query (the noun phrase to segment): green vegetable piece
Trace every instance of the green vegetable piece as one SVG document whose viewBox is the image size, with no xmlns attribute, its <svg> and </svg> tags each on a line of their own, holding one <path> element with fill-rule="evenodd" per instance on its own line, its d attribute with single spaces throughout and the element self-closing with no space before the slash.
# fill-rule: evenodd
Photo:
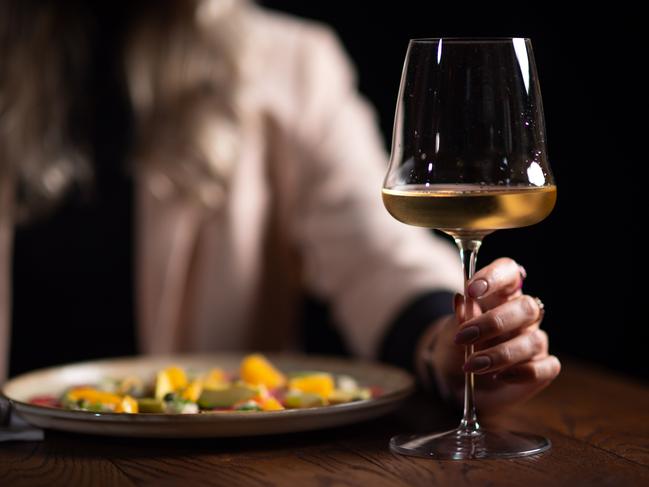
<svg viewBox="0 0 649 487">
<path fill-rule="evenodd" d="M 325 404 L 324 399 L 319 395 L 311 393 L 295 392 L 291 392 L 286 395 L 284 402 L 285 402 L 286 407 L 294 409 L 297 408 L 307 408 L 324 406 Z"/>
<path fill-rule="evenodd" d="M 254 411 L 261 411 L 262 409 L 258 403 L 254 401 L 250 400 L 249 400 L 236 405 L 235 405 L 234 409 L 237 411 L 247 412 Z"/>
<path fill-rule="evenodd" d="M 333 391 L 331 395 L 328 397 L 330 404 L 339 404 L 362 400 L 371 399 L 371 391 L 365 387 L 361 389 L 352 390 L 350 391 L 337 389 Z"/>
<path fill-rule="evenodd" d="M 113 410 L 112 409 L 105 406 L 100 402 L 91 403 L 86 401 L 86 403 L 83 408 L 83 410 L 85 410 L 93 412 L 110 412 Z"/>
<path fill-rule="evenodd" d="M 194 402 L 180 398 L 177 398 L 172 401 L 165 402 L 164 405 L 166 413 L 175 414 L 179 414 L 198 413 L 199 410 L 197 405 Z"/>
<path fill-rule="evenodd" d="M 165 407 L 163 401 L 155 398 L 149 397 L 137 399 L 138 407 L 138 412 L 143 413 L 161 413 L 165 412 Z"/>
<path fill-rule="evenodd" d="M 237 403 L 247 401 L 251 399 L 257 394 L 257 390 L 243 385 L 234 385 L 225 389 L 213 390 L 203 390 L 198 400 L 198 405 L 202 408 L 206 409 L 217 408 L 228 408 L 233 406 Z"/>
</svg>

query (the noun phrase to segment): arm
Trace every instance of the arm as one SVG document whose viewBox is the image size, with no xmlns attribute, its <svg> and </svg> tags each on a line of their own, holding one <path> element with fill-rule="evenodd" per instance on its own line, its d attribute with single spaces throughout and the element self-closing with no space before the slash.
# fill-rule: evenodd
<svg viewBox="0 0 649 487">
<path fill-rule="evenodd" d="M 462 289 L 461 270 L 455 249 L 426 230 L 406 226 L 390 218 L 380 200 L 380 189 L 387 163 L 372 111 L 356 91 L 353 72 L 335 37 L 325 29 L 311 44 L 305 43 L 303 73 L 303 105 L 296 140 L 304 155 L 303 164 L 299 169 L 298 210 L 295 214 L 295 236 L 306 258 L 306 278 L 311 290 L 332 303 L 335 316 L 352 351 L 361 356 L 379 358 L 416 371 L 422 381 L 429 380 L 442 395 L 453 401 L 462 397 L 464 366 L 466 371 L 478 356 L 487 356 L 491 361 L 489 367 L 478 370 L 478 400 L 482 410 L 493 411 L 529 398 L 548 385 L 559 374 L 560 364 L 556 357 L 549 355 L 547 335 L 540 328 L 542 313 L 537 302 L 521 293 L 519 266 L 510 259 L 499 259 L 478 272 L 472 282 L 483 279 L 489 284 L 472 321 L 463 324 L 463 310 L 457 298 L 454 312 L 450 293 Z M 474 338 L 477 351 L 464 364 L 464 349 L 467 334 L 458 334 L 473 325 L 483 329 L 481 337 Z"/>
<path fill-rule="evenodd" d="M 451 311 L 451 296 L 461 285 L 461 272 L 456 252 L 449 244 L 423 229 L 406 226 L 392 219 L 381 203 L 380 190 L 387 163 L 374 114 L 356 90 L 353 71 L 334 34 L 323 28 L 305 37 L 299 64 L 301 94 L 300 109 L 291 142 L 301 153 L 296 189 L 297 196 L 293 217 L 293 236 L 304 256 L 307 285 L 312 292 L 331 303 L 334 315 L 351 350 L 359 356 L 393 358 L 398 362 L 413 356 L 416 339 L 423 327 L 439 316 Z M 431 314 L 422 326 L 419 321 L 407 338 L 388 329 L 392 323 L 401 322 L 398 315 L 409 312 L 423 296 L 438 296 L 418 307 Z M 385 337 L 392 335 L 405 344 L 401 352 L 390 346 L 395 342 Z"/>
</svg>

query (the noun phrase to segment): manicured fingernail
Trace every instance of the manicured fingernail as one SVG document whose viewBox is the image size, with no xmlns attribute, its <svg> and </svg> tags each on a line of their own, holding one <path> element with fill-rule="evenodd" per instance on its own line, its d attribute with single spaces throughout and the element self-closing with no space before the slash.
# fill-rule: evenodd
<svg viewBox="0 0 649 487">
<path fill-rule="evenodd" d="M 476 372 L 488 369 L 492 363 L 491 359 L 487 356 L 476 356 L 471 358 L 463 367 L 465 372 Z"/>
<path fill-rule="evenodd" d="M 486 280 L 482 279 L 478 279 L 469 285 L 468 289 L 468 293 L 471 297 L 476 298 L 480 297 L 480 296 L 484 295 L 488 288 L 488 284 Z"/>
<path fill-rule="evenodd" d="M 520 291 L 523 287 L 524 281 L 527 276 L 527 273 L 524 267 L 520 265 L 517 267 L 519 268 L 519 272 L 520 278 L 518 288 Z"/>
<path fill-rule="evenodd" d="M 520 274 L 522 279 L 525 279 L 527 276 L 527 272 L 525 268 L 521 265 L 518 265 L 519 271 Z"/>
<path fill-rule="evenodd" d="M 480 329 L 476 326 L 470 326 L 457 333 L 454 339 L 456 344 L 466 344 L 474 342 L 478 338 L 480 334 Z"/>
</svg>

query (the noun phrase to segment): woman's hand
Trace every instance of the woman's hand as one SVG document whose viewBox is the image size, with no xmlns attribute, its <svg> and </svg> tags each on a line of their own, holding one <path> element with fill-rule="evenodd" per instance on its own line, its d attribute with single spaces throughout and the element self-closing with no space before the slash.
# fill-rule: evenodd
<svg viewBox="0 0 649 487">
<path fill-rule="evenodd" d="M 540 300 L 522 293 L 522 282 L 525 276 L 525 270 L 511 259 L 503 258 L 495 261 L 475 274 L 469 283 L 468 291 L 473 307 L 471 317 L 468 321 L 463 296 L 455 296 L 455 316 L 448 316 L 433 325 L 428 333 L 420 340 L 417 362 L 418 370 L 423 377 L 429 377 L 431 371 L 442 394 L 461 402 L 464 390 L 464 372 L 473 372 L 476 376 L 476 403 L 481 413 L 495 412 L 507 406 L 527 400 L 544 388 L 559 374 L 561 366 L 557 357 L 548 354 L 548 336 L 540 327 L 543 316 L 543 306 Z M 475 351 L 465 363 L 464 346 L 474 344 Z"/>
</svg>

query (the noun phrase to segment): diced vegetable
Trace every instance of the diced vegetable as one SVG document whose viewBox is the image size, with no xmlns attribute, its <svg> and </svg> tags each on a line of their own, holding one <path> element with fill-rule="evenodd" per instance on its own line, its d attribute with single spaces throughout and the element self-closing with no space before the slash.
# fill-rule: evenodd
<svg viewBox="0 0 649 487">
<path fill-rule="evenodd" d="M 249 401 L 245 401 L 235 404 L 233 408 L 236 411 L 243 411 L 241 412 L 250 411 L 261 411 L 262 409 L 261 407 L 256 401 L 252 400 L 247 400 Z"/>
<path fill-rule="evenodd" d="M 154 398 L 139 398 L 138 401 L 138 408 L 139 412 L 144 413 L 161 413 L 165 412 L 164 401 Z"/>
<path fill-rule="evenodd" d="M 328 398 L 331 405 L 332 404 L 338 404 L 367 399 L 371 398 L 371 391 L 366 388 L 347 391 L 338 389 L 337 389 L 332 392 Z"/>
<path fill-rule="evenodd" d="M 357 390 L 359 387 L 357 381 L 352 377 L 348 375 L 339 375 L 336 380 L 337 386 L 336 388 L 340 390 L 349 392 Z"/>
<path fill-rule="evenodd" d="M 238 376 L 216 367 L 207 372 L 170 366 L 158 371 L 154 382 L 144 382 L 139 376 L 128 376 L 121 378 L 104 378 L 91 385 L 78 386 L 69 389 L 59 398 L 48 396 L 37 396 L 31 399 L 34 404 L 62 406 L 69 409 L 99 412 L 188 414 L 208 410 L 237 412 L 256 411 L 280 411 L 286 408 L 312 408 L 367 399 L 381 395 L 382 391 L 377 387 L 360 388 L 355 379 L 345 375 L 335 375 L 321 371 L 307 371 L 291 372 L 288 378 L 276 368 L 261 353 L 245 356 L 241 363 Z"/>
<path fill-rule="evenodd" d="M 252 399 L 256 395 L 258 394 L 258 390 L 244 385 L 234 385 L 225 389 L 215 390 L 203 390 L 198 400 L 198 405 L 202 408 L 207 409 L 232 407 L 234 404 Z"/>
<path fill-rule="evenodd" d="M 118 395 L 102 391 L 89 387 L 80 387 L 78 388 L 74 388 L 69 390 L 66 395 L 66 400 L 73 402 L 85 401 L 91 404 L 100 404 L 113 409 L 121 402 L 121 397 Z"/>
<path fill-rule="evenodd" d="M 177 366 L 173 366 L 163 370 L 168 376 L 171 382 L 172 386 L 174 390 L 178 390 L 187 386 L 187 377 L 185 371 L 181 368 Z"/>
<path fill-rule="evenodd" d="M 286 377 L 279 371 L 261 354 L 253 354 L 245 357 L 241 363 L 240 372 L 240 377 L 245 382 L 254 385 L 263 385 L 271 389 L 280 387 L 286 384 Z"/>
<path fill-rule="evenodd" d="M 221 389 L 228 386 L 228 381 L 226 375 L 222 369 L 217 368 L 213 368 L 207 373 L 203 379 L 203 388 L 208 389 Z"/>
<path fill-rule="evenodd" d="M 92 403 L 82 399 L 77 402 L 77 406 L 72 409 L 77 409 L 85 411 L 96 412 L 114 412 L 114 406 L 100 403 L 100 402 Z"/>
<path fill-rule="evenodd" d="M 284 401 L 287 408 L 305 408 L 318 407 L 326 405 L 326 401 L 320 394 L 304 393 L 296 391 L 291 391 L 286 396 Z"/>
<path fill-rule="evenodd" d="M 261 404 L 261 402 L 271 396 L 269 392 L 267 387 L 263 385 L 258 385 L 258 386 L 251 387 L 256 390 L 256 393 L 253 399 Z"/>
<path fill-rule="evenodd" d="M 162 399 L 167 394 L 171 392 L 175 392 L 179 391 L 187 386 L 187 378 L 184 370 L 176 366 L 172 366 L 158 372 L 156 382 L 155 398 Z"/>
<path fill-rule="evenodd" d="M 334 379 L 330 374 L 324 373 L 314 373 L 312 374 L 293 378 L 288 382 L 289 390 L 294 390 L 306 393 L 312 393 L 321 396 L 322 398 L 327 399 L 334 389 Z"/>
<path fill-rule="evenodd" d="M 181 395 L 182 398 L 189 401 L 196 402 L 200 396 L 203 388 L 203 383 L 199 380 L 194 380 L 184 389 Z"/>
<path fill-rule="evenodd" d="M 129 395 L 137 397 L 141 397 L 144 393 L 145 388 L 142 379 L 136 376 L 128 376 L 119 382 L 119 384 L 116 390 L 116 393 L 122 395 Z"/>
<path fill-rule="evenodd" d="M 39 396 L 30 397 L 29 402 L 31 404 L 49 407 L 62 407 L 61 401 L 56 397 L 52 395 L 41 395 Z"/>
<path fill-rule="evenodd" d="M 190 402 L 185 404 L 180 412 L 183 414 L 195 414 L 199 412 L 199 408 L 197 404 L 193 402 Z"/>
<path fill-rule="evenodd" d="M 260 402 L 261 408 L 264 411 L 276 411 L 286 409 L 282 405 L 276 398 L 272 397 L 268 397 Z"/>
<path fill-rule="evenodd" d="M 181 399 L 176 399 L 172 401 L 165 402 L 165 412 L 171 414 L 191 414 L 199 412 L 199 408 L 197 404 L 193 402 L 186 401 Z"/>
<path fill-rule="evenodd" d="M 138 413 L 138 402 L 132 397 L 127 395 L 123 397 L 119 404 L 115 407 L 115 412 L 120 413 Z"/>
</svg>

